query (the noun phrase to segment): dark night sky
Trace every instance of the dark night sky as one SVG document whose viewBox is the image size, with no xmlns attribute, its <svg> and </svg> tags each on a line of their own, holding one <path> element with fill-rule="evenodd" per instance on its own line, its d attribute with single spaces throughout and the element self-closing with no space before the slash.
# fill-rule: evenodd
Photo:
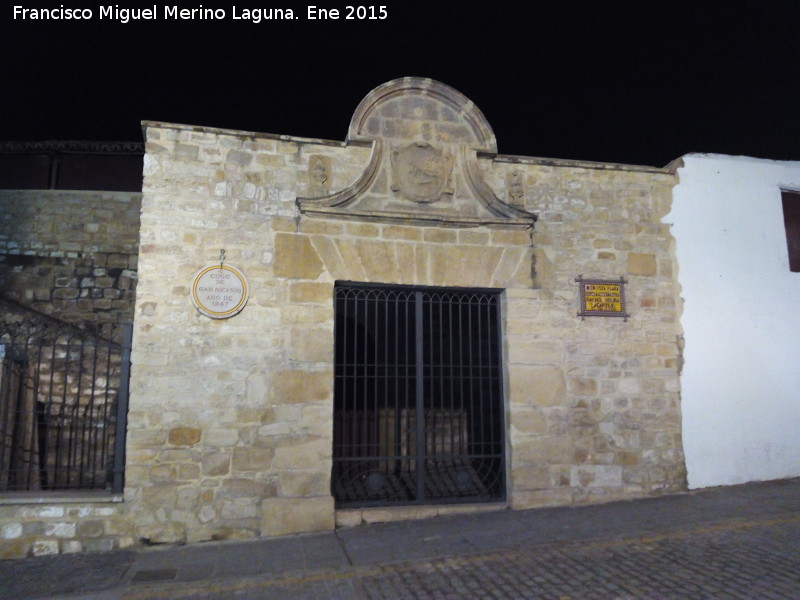
<svg viewBox="0 0 800 600">
<path fill-rule="evenodd" d="M 230 21 L 231 5 L 212 2 L 179 4 L 185 8 L 226 8 L 227 21 L 150 21 L 124 24 L 97 20 L 97 0 L 65 0 L 52 6 L 93 9 L 96 17 L 90 22 L 13 20 L 13 4 L 37 9 L 51 4 L 16 0 L 0 7 L 0 140 L 82 139 L 95 140 L 141 140 L 141 119 L 337 140 L 343 140 L 355 106 L 371 89 L 388 80 L 408 75 L 434 78 L 455 88 L 475 102 L 494 129 L 500 153 L 661 166 L 688 152 L 743 154 L 767 158 L 800 160 L 800 2 L 689 2 L 541 1 L 477 3 L 405 0 L 384 0 L 389 15 L 385 21 L 306 21 L 305 4 L 241 3 L 237 8 L 293 7 L 304 17 L 294 21 Z M 345 4 L 320 1 L 319 6 L 344 8 Z M 122 1 L 121 7 L 153 6 Z"/>
</svg>

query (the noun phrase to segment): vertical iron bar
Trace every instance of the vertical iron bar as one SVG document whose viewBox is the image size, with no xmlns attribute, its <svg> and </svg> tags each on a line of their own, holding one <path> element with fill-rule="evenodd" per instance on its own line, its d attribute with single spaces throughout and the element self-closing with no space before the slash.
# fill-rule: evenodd
<svg viewBox="0 0 800 600">
<path fill-rule="evenodd" d="M 80 485 L 82 473 L 79 467 L 81 457 L 80 454 L 83 446 L 84 426 L 80 421 L 81 397 L 83 393 L 84 365 L 84 356 L 86 348 L 86 339 L 81 336 L 78 357 L 78 370 L 77 387 L 71 412 L 70 422 L 60 431 L 68 438 L 67 442 L 69 450 L 68 471 L 68 478 L 66 484 L 69 488 L 73 486 L 73 477 L 77 478 Z"/>
<path fill-rule="evenodd" d="M 348 341 L 349 336 L 348 319 L 349 305 L 347 292 L 343 291 L 340 300 L 341 304 L 344 308 L 343 331 L 342 349 L 340 355 L 342 374 L 342 395 L 340 406 L 342 411 L 340 416 L 342 437 L 340 439 L 340 452 L 342 458 L 347 457 L 350 450 L 349 446 L 351 442 L 351 433 L 347 425 L 349 408 L 347 401 L 348 395 L 347 391 L 350 374 L 348 360 L 347 361 L 349 348 Z M 340 461 L 342 474 L 346 468 L 346 461 Z"/>
<path fill-rule="evenodd" d="M 386 386 L 387 368 L 386 349 L 389 335 L 387 313 L 391 291 L 386 291 L 381 299 L 380 337 L 376 338 L 376 352 L 379 364 L 376 374 L 376 391 L 376 426 L 377 436 L 375 442 L 375 453 L 379 458 L 377 466 L 380 473 L 385 473 L 387 463 L 381 441 L 386 439 L 385 431 L 385 414 L 383 410 L 387 403 L 387 390 Z M 381 356 L 379 348 L 383 345 L 383 353 Z M 384 413 L 384 419 L 380 418 Z"/>
<path fill-rule="evenodd" d="M 369 303 L 369 291 L 363 295 L 364 329 L 362 344 L 363 344 L 363 355 L 361 363 L 363 388 L 363 393 L 361 413 L 362 414 L 361 423 L 360 453 L 359 455 L 362 459 L 366 454 L 366 449 L 365 447 L 368 434 L 368 412 L 367 408 L 369 383 L 367 361 L 368 345 Z"/>
<path fill-rule="evenodd" d="M 467 355 L 464 379 L 466 379 L 467 393 L 469 396 L 469 409 L 468 418 L 470 422 L 479 424 L 479 426 L 473 428 L 474 434 L 470 443 L 472 453 L 478 451 L 480 442 L 481 442 L 479 433 L 481 429 L 480 425 L 481 419 L 475 409 L 475 385 L 472 379 L 475 368 L 474 355 L 472 348 L 473 337 L 472 330 L 472 299 L 466 302 L 467 307 Z"/>
<path fill-rule="evenodd" d="M 348 343 L 347 345 L 348 335 L 347 318 L 349 305 L 346 298 L 346 292 L 340 291 L 341 296 L 337 298 L 337 302 L 343 307 L 344 315 L 342 322 L 342 346 L 338 353 L 340 364 L 341 384 L 342 396 L 339 400 L 340 413 L 339 418 L 340 422 L 339 455 L 340 459 L 347 456 L 348 435 L 349 436 L 347 425 L 347 407 L 345 403 L 347 396 L 347 383 L 349 375 L 347 360 Z M 346 467 L 346 461 L 340 460 L 337 474 L 341 475 Z"/>
<path fill-rule="evenodd" d="M 490 438 L 490 449 L 492 454 L 495 454 L 497 435 L 496 427 L 494 426 L 497 409 L 497 404 L 495 398 L 494 363 L 495 354 L 493 348 L 492 325 L 493 321 L 492 316 L 492 298 L 487 296 L 486 311 L 486 367 L 485 384 L 487 391 L 487 396 L 491 418 L 489 429 L 491 433 Z"/>
<path fill-rule="evenodd" d="M 62 442 L 59 427 L 64 418 L 66 404 L 67 384 L 65 367 L 62 385 L 60 404 L 56 409 L 57 413 L 54 417 L 53 397 L 48 397 L 44 412 L 42 431 L 38 432 L 40 449 L 40 470 L 43 487 L 50 486 L 56 482 L 57 476 L 57 468 L 61 455 Z M 40 345 L 37 359 L 35 377 L 32 383 L 33 387 L 33 397 L 34 403 L 39 402 L 42 364 L 43 364 L 42 354 L 44 350 L 43 345 Z M 50 374 L 51 382 L 55 375 L 58 341 L 61 334 L 61 330 L 54 330 L 51 347 Z M 51 448 L 51 439 L 50 431 L 52 425 L 55 435 L 52 451 L 55 468 L 51 478 L 47 463 Z M 71 340 L 71 336 L 67 336 L 67 349 Z"/>
<path fill-rule="evenodd" d="M 429 416 L 430 422 L 428 426 L 430 431 L 431 438 L 430 451 L 433 455 L 433 459 L 436 460 L 436 456 L 439 452 L 440 442 L 437 430 L 441 424 L 437 416 L 437 411 L 440 416 L 444 406 L 444 375 L 446 367 L 445 358 L 445 334 L 444 330 L 445 318 L 444 308 L 445 298 L 446 294 L 430 294 L 431 300 L 437 298 L 437 302 L 439 314 L 439 319 L 438 328 L 439 332 L 438 355 L 438 372 L 435 377 L 439 380 L 439 388 L 438 409 L 435 400 L 430 403 Z M 428 445 L 426 439 L 426 452 Z"/>
<path fill-rule="evenodd" d="M 14 404 L 13 414 L 12 443 L 9 455 L 9 478 L 13 489 L 30 489 L 30 468 L 26 469 L 21 473 L 16 472 L 19 465 L 25 463 L 26 447 L 20 447 L 20 443 L 24 442 L 27 432 L 23 429 L 25 420 L 23 414 L 25 387 L 28 366 L 25 362 L 25 370 L 20 375 L 20 381 L 16 391 L 16 396 L 13 400 Z M 33 443 L 31 443 L 30 453 L 33 454 Z M 30 428 L 35 432 L 35 422 Z M 25 354 L 28 355 L 28 348 L 26 343 Z M 25 481 L 21 481 L 24 474 Z"/>
<path fill-rule="evenodd" d="M 424 399 L 423 332 L 423 295 L 422 291 L 415 291 L 415 312 L 416 322 L 415 339 L 416 361 L 416 391 L 417 395 L 416 402 L 416 475 L 417 495 L 416 499 L 418 503 L 423 503 L 425 498 L 424 487 L 424 438 L 425 434 Z"/>
<path fill-rule="evenodd" d="M 449 447 L 448 452 L 451 459 L 458 456 L 457 448 L 458 432 L 457 424 L 458 420 L 457 413 L 455 407 L 455 401 L 454 386 L 455 376 L 454 372 L 455 366 L 454 348 L 453 344 L 455 335 L 454 322 L 454 306 L 459 300 L 451 300 L 448 306 L 448 328 L 449 332 L 448 339 L 448 364 L 449 394 L 447 406 L 449 426 Z"/>
<path fill-rule="evenodd" d="M 331 495 L 336 496 L 336 482 L 338 469 L 339 445 L 341 441 L 341 430 L 339 426 L 341 418 L 341 412 L 337 410 L 337 404 L 340 400 L 341 378 L 340 365 L 341 361 L 340 354 L 341 349 L 339 337 L 341 334 L 339 311 L 339 290 L 334 286 L 333 298 L 334 332 L 334 387 L 333 398 L 332 459 L 331 478 L 330 485 Z"/>
<path fill-rule="evenodd" d="M 351 414 L 354 409 L 352 405 L 352 397 L 356 391 L 348 392 L 354 367 L 350 360 L 351 352 L 351 347 L 354 343 L 350 326 L 351 319 L 349 313 L 354 308 L 350 290 L 344 289 L 342 293 L 342 302 L 345 309 L 345 317 L 343 324 L 345 331 L 344 344 L 341 356 L 344 382 L 341 406 L 342 414 L 342 430 L 344 434 L 341 441 L 342 459 L 352 456 L 352 440 L 354 432 L 350 424 Z M 348 467 L 348 461 L 343 459 L 341 469 L 342 475 Z"/>
<path fill-rule="evenodd" d="M 103 400 L 102 423 L 102 439 L 100 443 L 100 447 L 102 451 L 100 463 L 104 471 L 103 476 L 104 485 L 107 485 L 109 478 L 108 468 L 109 466 L 111 434 L 110 428 L 111 390 L 112 381 L 111 377 L 113 365 L 112 358 L 112 344 L 107 344 L 107 358 L 105 367 L 106 377 L 106 382 Z M 119 383 L 115 380 L 117 391 L 119 388 Z M 117 367 L 117 377 L 120 375 Z M 118 346 L 114 345 L 115 351 Z M 113 339 L 118 339 L 115 335 Z"/>
<path fill-rule="evenodd" d="M 399 454 L 396 443 L 400 440 L 397 434 L 397 428 L 399 421 L 400 408 L 399 406 L 401 394 L 400 389 L 401 374 L 405 366 L 400 364 L 400 354 L 399 350 L 400 340 L 400 302 L 402 298 L 399 292 L 395 295 L 394 310 L 395 308 L 394 322 L 395 326 L 394 347 L 393 359 L 394 365 L 394 385 L 395 393 L 391 408 L 387 406 L 387 440 L 393 442 L 389 448 L 389 454 L 393 457 Z M 392 467 L 391 472 L 397 468 L 398 462 L 394 458 L 389 463 Z M 394 431 L 393 436 L 388 433 L 391 426 Z"/>
<path fill-rule="evenodd" d="M 486 455 L 486 428 L 484 422 L 486 416 L 485 412 L 483 370 L 484 372 L 483 347 L 482 303 L 478 299 L 476 311 L 478 321 L 477 324 L 477 365 L 478 409 L 480 415 L 481 433 L 481 446 L 478 451 L 482 455 Z"/>
<path fill-rule="evenodd" d="M 37 482 L 41 482 L 41 471 L 34 473 L 30 462 L 36 451 L 35 441 L 36 423 L 32 416 L 27 423 L 23 413 L 25 404 L 25 395 L 28 391 L 27 386 L 32 384 L 38 376 L 38 356 L 33 358 L 33 368 L 30 359 L 26 361 L 24 370 L 21 374 L 21 380 L 18 388 L 15 406 L 16 423 L 15 428 L 15 446 L 12 450 L 11 464 L 17 471 L 14 478 L 18 489 L 28 490 L 38 488 L 31 488 L 31 482 L 35 478 Z M 25 333 L 24 354 L 26 358 L 34 351 L 30 337 L 30 331 Z M 27 438 L 29 434 L 31 437 L 29 442 Z M 41 354 L 41 345 L 38 352 Z"/>
<path fill-rule="evenodd" d="M 410 471 L 410 461 L 409 434 L 407 421 L 411 408 L 411 401 L 413 397 L 413 405 L 416 406 L 416 372 L 412 368 L 412 348 L 411 344 L 413 337 L 412 331 L 416 331 L 416 312 L 412 313 L 414 317 L 413 328 L 411 319 L 412 315 L 411 309 L 415 307 L 414 297 L 407 292 L 404 296 L 404 315 L 405 319 L 404 342 L 404 357 L 405 373 L 404 388 L 406 395 L 403 410 L 406 417 L 401 419 L 403 413 L 399 411 L 396 417 L 401 451 L 401 462 L 400 467 L 403 472 Z M 416 349 L 414 345 L 413 362 L 416 366 Z M 412 383 L 414 387 L 412 393 Z"/>
<path fill-rule="evenodd" d="M 360 428 L 361 430 L 358 400 L 359 386 L 359 379 L 362 375 L 361 371 L 360 354 L 360 338 L 358 330 L 361 296 L 363 292 L 356 290 L 353 295 L 354 313 L 353 326 L 353 395 L 351 403 L 352 407 L 352 413 L 351 418 L 353 422 L 350 446 L 351 446 L 351 457 L 358 457 L 360 450 Z M 351 466 L 356 467 L 358 463 L 352 462 Z"/>
<path fill-rule="evenodd" d="M 487 386 L 486 339 L 486 328 L 485 324 L 488 316 L 485 298 L 479 298 L 479 314 L 481 315 L 480 340 L 481 361 L 480 376 L 481 402 L 481 411 L 484 416 L 482 420 L 482 427 L 485 432 L 484 446 L 481 450 L 481 454 L 485 455 L 489 455 L 493 437 L 492 427 L 487 427 L 488 423 L 485 420 L 491 417 L 493 407 L 487 401 L 487 395 L 489 386 Z"/>
<path fill-rule="evenodd" d="M 96 339 L 93 347 L 92 360 L 92 372 L 87 405 L 83 415 L 85 426 L 88 430 L 82 454 L 83 458 L 82 462 L 78 465 L 80 474 L 79 485 L 82 486 L 85 478 L 88 477 L 88 485 L 91 486 L 94 482 L 94 473 L 96 465 L 97 457 L 96 443 L 98 434 L 95 422 L 95 404 L 97 380 L 97 369 L 100 358 L 99 354 L 102 343 L 100 339 Z M 106 370 L 106 379 L 108 379 L 109 372 Z"/>
<path fill-rule="evenodd" d="M 56 394 L 54 390 L 56 382 L 56 364 L 58 343 L 61 331 L 55 330 L 50 348 L 49 367 L 48 377 L 49 381 L 47 392 L 45 397 L 46 403 L 43 413 L 44 428 L 37 432 L 49 437 L 50 425 L 53 420 L 53 400 Z M 40 334 L 33 384 L 34 388 L 33 397 L 34 407 L 39 400 L 42 377 L 42 368 L 44 348 L 47 332 L 46 326 Z M 47 450 L 50 444 L 48 439 L 40 439 L 39 443 L 40 453 L 40 473 L 47 474 Z M 53 476 L 53 480 L 57 479 L 60 440 L 56 438 L 55 449 L 55 470 Z M 66 385 L 67 368 L 64 368 L 62 386 Z M 65 393 L 65 387 L 61 391 L 62 399 Z"/>
<path fill-rule="evenodd" d="M 60 470 L 58 466 L 61 462 L 63 455 L 66 454 L 67 458 L 67 465 L 69 465 L 71 448 L 70 448 L 68 439 L 64 434 L 64 425 L 70 417 L 69 412 L 69 400 L 70 386 L 65 382 L 60 410 L 59 418 L 54 424 L 55 435 L 57 442 L 56 457 L 55 461 L 56 467 L 53 477 L 53 483 L 58 483 Z M 71 333 L 67 341 L 67 350 L 65 368 L 65 381 L 68 373 L 72 371 L 71 367 L 73 338 Z M 70 476 L 69 467 L 64 474 L 66 478 L 65 484 L 69 482 Z M 79 367 L 78 369 L 78 380 L 81 375 Z"/>
<path fill-rule="evenodd" d="M 498 410 L 497 421 L 497 426 L 500 433 L 500 438 L 498 450 L 499 458 L 498 464 L 499 474 L 499 482 L 500 488 L 498 494 L 500 499 L 505 499 L 507 494 L 506 487 L 506 451 L 505 446 L 506 444 L 504 434 L 506 430 L 505 422 L 506 414 L 504 399 L 503 378 L 503 347 L 501 342 L 502 324 L 502 320 L 500 296 L 495 296 L 495 322 L 496 332 L 494 338 L 496 357 L 496 367 L 495 372 Z"/>
<path fill-rule="evenodd" d="M 458 341 L 457 345 L 458 355 L 458 388 L 457 392 L 459 413 L 465 421 L 465 425 L 470 422 L 466 413 L 464 406 L 464 386 L 463 382 L 464 376 L 464 358 L 465 354 L 464 345 L 464 329 L 463 306 L 464 304 L 463 299 L 458 305 Z M 460 448 L 465 452 L 469 452 L 467 445 L 472 436 L 470 436 L 460 441 Z M 466 426 L 464 426 L 462 431 L 466 431 Z"/>
<path fill-rule="evenodd" d="M 13 377 L 12 366 L 12 361 L 5 358 L 5 346 L 0 345 L 0 369 L 2 369 L 2 374 L 0 374 L 0 436 L 2 436 L 2 440 L 0 440 L 0 474 L 2 474 L 2 480 L 0 480 L 0 491 L 6 491 L 8 488 L 8 478 L 10 465 L 7 461 L 8 440 L 9 436 L 8 431 L 12 426 L 12 420 L 9 415 L 11 399 L 10 394 L 12 389 L 11 378 Z"/>
<path fill-rule="evenodd" d="M 115 445 L 114 452 L 114 463 L 112 493 L 122 493 L 124 485 L 125 447 L 129 392 L 130 362 L 133 327 L 133 323 L 123 323 L 122 328 L 122 347 L 120 369 L 120 376 L 114 441 Z"/>
<path fill-rule="evenodd" d="M 394 324 L 395 327 L 394 336 L 391 335 L 390 325 L 391 321 L 389 317 L 390 305 L 390 301 L 394 296 L 394 292 L 387 292 L 384 304 L 383 333 L 384 339 L 384 350 L 382 370 L 382 387 L 383 395 L 381 411 L 384 414 L 382 422 L 379 414 L 379 422 L 382 426 L 378 436 L 378 452 L 382 457 L 381 472 L 385 474 L 388 473 L 388 467 L 390 463 L 387 456 L 388 452 L 388 448 L 387 444 L 389 439 L 388 430 L 388 416 L 387 409 L 390 403 L 389 400 L 390 393 L 389 388 L 391 380 L 390 377 L 390 364 L 389 341 L 390 337 L 396 337 L 396 321 Z"/>
<path fill-rule="evenodd" d="M 55 427 L 56 434 L 58 441 L 58 446 L 55 471 L 53 475 L 53 479 L 55 484 L 59 483 L 60 464 L 64 454 L 66 454 L 66 466 L 64 474 L 66 478 L 63 483 L 64 486 L 69 486 L 72 476 L 72 470 L 71 470 L 73 446 L 68 434 L 65 431 L 65 425 L 71 421 L 76 403 L 77 402 L 73 402 L 71 408 L 69 404 L 71 387 L 65 384 L 62 407 L 62 415 Z M 72 333 L 68 339 L 67 354 L 65 368 L 65 380 L 66 378 L 66 373 L 72 371 L 72 356 L 74 340 Z M 82 363 L 77 366 L 77 375 L 76 380 L 80 383 L 82 376 Z"/>
<path fill-rule="evenodd" d="M 379 318 L 383 293 L 376 294 L 374 302 L 375 306 L 374 315 L 373 343 L 374 347 L 373 352 L 372 368 L 373 376 L 373 394 L 372 405 L 373 409 L 371 418 L 370 431 L 370 456 L 378 456 L 378 439 L 379 435 L 378 428 L 379 398 L 378 400 L 379 360 L 379 338 L 380 328 Z M 370 468 L 373 468 L 374 463 L 370 462 Z"/>
<path fill-rule="evenodd" d="M 97 346 L 95 352 L 95 362 L 100 366 L 100 372 L 105 374 L 105 390 L 99 390 L 97 377 L 93 383 L 93 399 L 97 399 L 92 418 L 92 439 L 91 454 L 93 458 L 93 462 L 89 480 L 91 487 L 96 487 L 98 467 L 105 464 L 105 452 L 106 416 L 108 396 L 108 389 L 111 379 L 111 367 L 110 363 L 111 345 L 97 339 Z M 105 359 L 99 351 L 100 347 L 106 348 Z"/>
</svg>

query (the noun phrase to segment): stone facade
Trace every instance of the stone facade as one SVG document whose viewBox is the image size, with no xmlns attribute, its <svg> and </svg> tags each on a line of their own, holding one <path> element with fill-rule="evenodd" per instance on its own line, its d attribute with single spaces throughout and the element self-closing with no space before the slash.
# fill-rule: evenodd
<svg viewBox="0 0 800 600">
<path fill-rule="evenodd" d="M 406 79 L 378 87 L 357 107 L 346 144 L 147 122 L 147 144 L 125 501 L 139 537 L 158 543 L 275 535 L 331 529 L 337 520 L 331 495 L 334 283 L 342 281 L 504 289 L 508 482 L 508 503 L 515 508 L 606 501 L 684 489 L 685 477 L 681 447 L 678 372 L 680 366 L 678 289 L 671 234 L 661 219 L 669 210 L 674 174 L 665 169 L 498 156 L 491 129 L 474 106 L 452 89 L 427 80 Z M 229 320 L 212 320 L 197 313 L 188 297 L 194 272 L 215 261 L 223 248 L 227 262 L 246 273 L 251 293 L 247 308 Z M 626 279 L 629 318 L 578 318 L 577 276 Z M 432 508 L 340 511 L 339 523 L 428 514 Z M 422 183 L 413 181 L 413 162 L 430 170 Z"/>
<path fill-rule="evenodd" d="M 125 530 L 112 544 L 190 542 L 311 532 L 367 521 L 418 517 L 451 511 L 567 505 L 660 494 L 686 488 L 679 408 L 680 302 L 672 235 L 661 219 L 669 210 L 675 173 L 665 169 L 499 155 L 492 130 L 476 106 L 453 89 L 429 80 L 409 78 L 379 86 L 356 108 L 345 143 L 148 122 L 142 206 L 124 506 L 104 521 L 104 527 Z M 506 501 L 497 504 L 336 510 L 331 492 L 333 430 L 334 286 L 339 281 L 425 286 L 502 289 L 503 402 L 506 419 Z M 195 273 L 219 260 L 223 250 L 226 263 L 245 273 L 250 299 L 242 312 L 228 319 L 210 319 L 193 308 L 190 291 Z M 578 278 L 626 279 L 627 318 L 579 317 Z"/>
</svg>

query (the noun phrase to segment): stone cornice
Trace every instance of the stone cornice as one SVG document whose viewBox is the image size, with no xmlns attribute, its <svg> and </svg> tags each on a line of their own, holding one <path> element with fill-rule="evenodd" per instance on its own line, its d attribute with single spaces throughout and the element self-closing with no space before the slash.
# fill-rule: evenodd
<svg viewBox="0 0 800 600">
<path fill-rule="evenodd" d="M 539 165 L 560 168 L 579 168 L 591 170 L 599 170 L 633 172 L 638 172 L 669 175 L 674 175 L 676 160 L 663 167 L 656 167 L 644 165 L 633 165 L 618 163 L 610 163 L 541 157 L 479 153 L 478 157 L 483 160 L 489 160 L 496 163 L 503 164 Z"/>
</svg>

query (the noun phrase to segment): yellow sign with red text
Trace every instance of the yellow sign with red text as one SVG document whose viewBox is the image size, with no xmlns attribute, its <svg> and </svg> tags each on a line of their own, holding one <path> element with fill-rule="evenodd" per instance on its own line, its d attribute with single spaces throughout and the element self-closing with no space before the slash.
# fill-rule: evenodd
<svg viewBox="0 0 800 600">
<path fill-rule="evenodd" d="M 624 309 L 621 283 L 583 283 L 584 310 L 587 312 L 623 313 Z"/>
</svg>

